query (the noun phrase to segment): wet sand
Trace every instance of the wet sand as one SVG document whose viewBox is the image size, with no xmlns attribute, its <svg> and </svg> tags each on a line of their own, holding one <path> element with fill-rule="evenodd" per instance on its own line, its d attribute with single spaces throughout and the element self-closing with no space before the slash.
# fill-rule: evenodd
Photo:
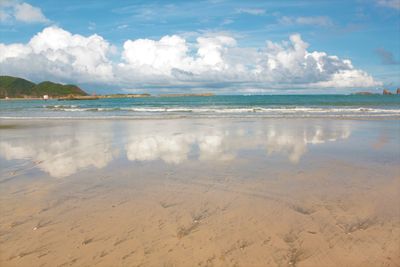
<svg viewBox="0 0 400 267">
<path fill-rule="evenodd" d="M 364 121 L 356 120 L 288 119 L 182 120 L 54 121 L 2 121 L 0 147 L 0 266 L 400 266 L 400 141 L 398 120 Z"/>
</svg>

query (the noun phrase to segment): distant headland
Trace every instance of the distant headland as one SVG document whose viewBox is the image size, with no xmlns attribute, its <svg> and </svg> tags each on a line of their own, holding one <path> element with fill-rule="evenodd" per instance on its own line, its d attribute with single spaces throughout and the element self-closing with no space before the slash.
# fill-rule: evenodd
<svg viewBox="0 0 400 267">
<path fill-rule="evenodd" d="M 139 94 L 118 94 L 96 95 L 90 95 L 82 89 L 75 85 L 70 85 L 72 84 L 65 85 L 49 81 L 45 81 L 37 84 L 28 80 L 22 78 L 10 76 L 0 76 L 0 99 L 47 99 L 70 100 L 91 100 L 111 98 L 134 98 L 151 97 L 153 96 L 147 93 Z M 178 97 L 201 96 L 213 96 L 213 93 L 196 93 L 192 94 L 171 94 L 159 95 L 159 97 Z"/>
<path fill-rule="evenodd" d="M 8 76 L 0 76 L 0 98 L 29 98 L 33 99 L 38 98 L 43 99 L 44 95 L 50 98 L 54 98 L 71 95 L 78 96 L 87 96 L 88 94 L 77 86 L 75 85 L 65 85 L 48 81 L 46 81 L 36 84 L 28 80 L 16 77 Z"/>
</svg>

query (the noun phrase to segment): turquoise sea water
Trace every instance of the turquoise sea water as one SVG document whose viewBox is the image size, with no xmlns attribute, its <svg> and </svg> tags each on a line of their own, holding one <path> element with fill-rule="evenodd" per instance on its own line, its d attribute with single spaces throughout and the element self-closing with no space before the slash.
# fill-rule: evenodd
<svg viewBox="0 0 400 267">
<path fill-rule="evenodd" d="M 80 101 L 34 100 L 18 100 L 0 101 L 0 118 L 107 118 L 111 117 L 132 118 L 146 118 L 207 117 L 400 117 L 400 95 L 385 96 L 381 95 L 366 96 L 356 95 L 274 95 L 252 96 L 220 96 L 206 97 L 161 97 L 106 99 Z"/>
</svg>

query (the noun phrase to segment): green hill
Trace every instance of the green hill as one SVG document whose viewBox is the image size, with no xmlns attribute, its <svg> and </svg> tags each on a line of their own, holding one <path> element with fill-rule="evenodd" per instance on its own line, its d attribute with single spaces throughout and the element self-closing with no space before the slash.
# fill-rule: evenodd
<svg viewBox="0 0 400 267">
<path fill-rule="evenodd" d="M 88 94 L 78 87 L 74 85 L 64 85 L 47 81 L 37 84 L 21 78 L 9 76 L 0 76 L 0 98 L 10 97 L 11 98 L 36 97 L 41 97 L 44 95 L 49 95 L 49 97 L 56 97 L 72 95 L 79 96 L 83 96 Z"/>
<path fill-rule="evenodd" d="M 4 98 L 5 96 L 12 97 L 22 97 L 25 95 L 29 96 L 32 95 L 32 89 L 35 85 L 35 84 L 27 80 L 20 78 L 8 76 L 0 76 L 0 98 Z"/>
<path fill-rule="evenodd" d="M 40 83 L 35 86 L 32 89 L 32 93 L 36 96 L 50 95 L 51 97 L 72 95 L 83 96 L 88 94 L 82 90 L 78 87 L 74 85 L 64 85 L 47 81 Z"/>
</svg>

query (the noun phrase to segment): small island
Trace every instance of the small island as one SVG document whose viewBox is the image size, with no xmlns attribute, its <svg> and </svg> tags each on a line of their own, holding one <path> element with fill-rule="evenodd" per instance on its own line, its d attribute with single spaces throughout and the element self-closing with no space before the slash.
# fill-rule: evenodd
<svg viewBox="0 0 400 267">
<path fill-rule="evenodd" d="M 373 95 L 400 95 L 400 88 L 397 88 L 396 93 L 393 93 L 387 89 L 383 89 L 382 94 L 365 91 L 362 91 L 351 94 L 354 95 L 364 95 L 368 96 Z"/>
</svg>

